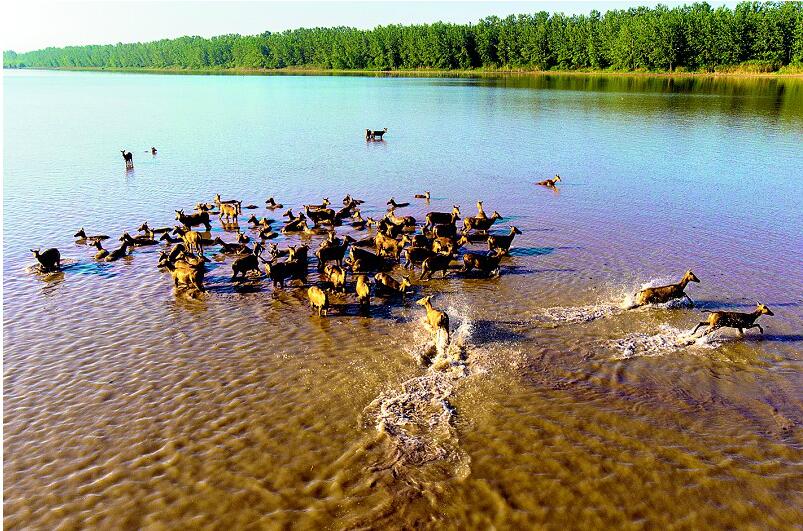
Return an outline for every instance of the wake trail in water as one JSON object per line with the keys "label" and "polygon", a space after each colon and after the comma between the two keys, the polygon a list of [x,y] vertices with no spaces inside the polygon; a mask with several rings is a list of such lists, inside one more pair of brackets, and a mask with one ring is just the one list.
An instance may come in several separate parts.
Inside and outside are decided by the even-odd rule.
{"label": "wake trail in water", "polygon": [[662,325],[657,334],[632,333],[622,338],[614,340],[608,342],[609,346],[620,353],[612,357],[613,360],[621,360],[639,357],[656,357],[678,352],[693,347],[714,349],[721,344],[721,340],[712,335],[700,337],[692,335],[690,331],[680,329],[667,325]]}
{"label": "wake trail in water", "polygon": [[626,287],[616,290],[610,290],[610,296],[597,303],[583,306],[555,307],[538,310],[533,317],[533,320],[539,323],[570,324],[583,323],[605,318],[617,316],[629,311],[643,311],[647,309],[666,309],[686,307],[691,307],[687,299],[677,299],[661,304],[653,304],[637,307],[635,301],[635,294],[646,288],[666,284],[667,279],[653,279],[637,288]]}
{"label": "wake trail in water", "polygon": [[454,420],[457,413],[450,400],[457,388],[466,378],[486,371],[485,364],[481,361],[483,357],[471,342],[473,327],[466,308],[451,306],[446,309],[451,321],[459,323],[451,334],[451,341],[447,341],[446,334],[438,334],[434,339],[426,324],[418,328],[413,346],[409,352],[418,362],[426,367],[425,373],[404,382],[400,388],[384,392],[365,408],[366,417],[380,433],[384,435],[390,446],[386,461],[377,464],[374,469],[390,468],[397,474],[412,466],[417,467],[437,463],[439,469],[447,466],[446,474],[450,477],[465,477],[470,471],[470,457],[460,448]]}

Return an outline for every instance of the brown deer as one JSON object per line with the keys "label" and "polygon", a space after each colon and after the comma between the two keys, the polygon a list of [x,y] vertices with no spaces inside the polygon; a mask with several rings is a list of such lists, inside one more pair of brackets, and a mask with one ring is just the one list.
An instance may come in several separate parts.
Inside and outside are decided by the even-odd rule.
{"label": "brown deer", "polygon": [[728,327],[737,329],[740,336],[744,336],[744,331],[753,328],[758,328],[761,333],[765,333],[760,325],[755,323],[758,317],[765,314],[771,316],[775,314],[764,304],[757,303],[756,309],[750,313],[722,311],[716,311],[710,312],[707,321],[700,322],[695,328],[692,333],[694,336],[700,327],[707,326],[707,329],[703,332],[702,337],[710,334],[719,328]]}
{"label": "brown deer", "polygon": [[547,179],[536,183],[538,185],[549,187],[555,187],[557,182],[561,181],[560,177],[557,173],[555,177],[551,179]]}
{"label": "brown deer", "polygon": [[417,301],[416,303],[424,307],[427,315],[427,321],[433,332],[436,336],[440,333],[444,334],[447,345],[449,341],[449,317],[445,312],[435,309],[431,304],[430,300],[432,296],[427,296]]}
{"label": "brown deer", "polygon": [[646,288],[640,291],[636,294],[635,301],[633,308],[650,304],[654,304],[665,303],[673,299],[686,298],[691,302],[691,300],[684,290],[689,282],[695,282],[699,283],[700,281],[691,270],[688,270],[678,283],[664,286]]}
{"label": "brown deer", "polygon": [[124,158],[126,169],[132,169],[133,167],[133,154],[130,152],[126,152],[125,150],[121,150],[122,156]]}

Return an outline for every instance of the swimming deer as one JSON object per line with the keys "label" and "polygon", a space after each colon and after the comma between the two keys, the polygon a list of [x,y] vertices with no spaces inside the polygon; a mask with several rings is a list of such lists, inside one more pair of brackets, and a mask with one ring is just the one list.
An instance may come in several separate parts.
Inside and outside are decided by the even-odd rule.
{"label": "swimming deer", "polygon": [[664,286],[646,288],[637,293],[635,297],[635,303],[631,308],[642,306],[648,304],[665,303],[671,300],[686,297],[693,305],[693,302],[688,295],[684,292],[685,288],[689,282],[695,282],[699,283],[700,281],[691,270],[688,270],[678,283]]}
{"label": "swimming deer", "polygon": [[119,248],[112,251],[105,257],[105,261],[110,262],[115,261],[128,255],[128,252],[130,244],[126,241],[123,241],[122,245]]}
{"label": "swimming deer", "polygon": [[164,233],[159,239],[159,241],[164,241],[168,243],[168,244],[172,244],[179,243],[183,241],[181,238],[174,238],[168,233]]}
{"label": "swimming deer", "polygon": [[[299,216],[295,216],[282,227],[281,233],[296,232],[301,232],[307,229],[306,221],[306,217],[302,212]],[[289,210],[288,213],[293,214]]]}
{"label": "swimming deer", "polygon": [[330,203],[329,198],[323,198],[322,202],[321,204],[311,205],[313,204],[307,205],[302,205],[306,208],[304,209],[313,210],[322,210],[327,208]]}
{"label": "swimming deer", "polygon": [[389,206],[389,210],[392,210],[398,208],[408,207],[410,204],[409,202],[397,203],[396,203],[394,198],[392,196],[389,201],[388,200],[386,204]]}
{"label": "swimming deer", "polygon": [[257,215],[252,215],[248,218],[247,223],[253,224],[252,228],[264,227],[269,229],[274,220],[263,217],[260,219],[255,216]]}
{"label": "swimming deer", "polygon": [[283,204],[277,203],[276,202],[273,197],[271,197],[266,200],[266,208],[271,209],[271,210],[283,208]]}
{"label": "swimming deer", "polygon": [[140,246],[157,245],[158,241],[145,235],[137,235],[136,237],[132,237],[128,232],[124,232],[118,241],[125,241],[129,243],[132,247]]}
{"label": "swimming deer", "polygon": [[242,244],[238,243],[230,243],[226,242],[219,237],[216,237],[212,242],[220,246],[220,252],[224,254],[235,254],[240,253],[243,249]]}
{"label": "swimming deer", "polygon": [[347,205],[351,203],[358,205],[365,203],[365,201],[360,199],[353,198],[350,194],[347,194],[343,199],[342,201],[343,205]]}
{"label": "swimming deer", "polygon": [[556,174],[554,178],[541,181],[535,184],[549,187],[553,187],[555,186],[557,182],[561,181],[561,180],[560,176]]}
{"label": "swimming deer", "polygon": [[313,209],[308,205],[306,205],[305,210],[308,217],[313,221],[314,225],[318,225],[322,223],[334,225],[335,219],[335,211],[329,208]]}
{"label": "swimming deer", "polygon": [[78,232],[74,234],[74,238],[78,238],[77,242],[85,243],[94,244],[95,241],[99,241],[109,239],[109,235],[87,235],[83,227],[81,227]]}
{"label": "swimming deer", "polygon": [[423,194],[415,194],[414,198],[419,199],[425,199],[427,202],[430,201],[430,193],[431,192],[427,191]]}
{"label": "swimming deer", "polygon": [[703,321],[698,324],[692,332],[694,336],[698,329],[704,326],[708,327],[701,336],[705,336],[720,328],[727,327],[736,328],[741,336],[744,336],[744,331],[753,328],[758,328],[761,333],[764,333],[763,328],[754,322],[762,315],[767,315],[771,316],[775,314],[764,304],[757,303],[756,309],[750,313],[722,311],[712,311],[708,317],[707,321]]}
{"label": "swimming deer", "polygon": [[151,228],[147,221],[137,228],[137,232],[152,233],[166,233],[172,230],[170,227],[163,227]]}
{"label": "swimming deer", "polygon": [[92,244],[96,247],[97,251],[94,257],[97,260],[103,260],[109,255],[109,251],[103,248],[100,240],[95,240]]}
{"label": "swimming deer", "polygon": [[394,225],[400,226],[404,229],[401,230],[415,231],[416,219],[412,216],[402,216],[400,217],[395,215],[395,207],[392,207],[387,213],[384,217],[387,221]]}

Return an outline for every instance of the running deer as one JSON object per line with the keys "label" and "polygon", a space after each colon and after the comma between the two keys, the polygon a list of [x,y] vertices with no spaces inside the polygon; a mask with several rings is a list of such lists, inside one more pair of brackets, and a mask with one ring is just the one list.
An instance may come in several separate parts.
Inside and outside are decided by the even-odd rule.
{"label": "running deer", "polygon": [[764,333],[763,328],[754,322],[762,315],[775,315],[765,304],[757,303],[756,309],[750,313],[722,311],[712,311],[706,320],[699,323],[692,332],[694,336],[700,327],[707,326],[702,336],[710,334],[719,328],[728,327],[737,329],[740,336],[744,336],[744,331],[753,328],[758,328],[761,333]]}

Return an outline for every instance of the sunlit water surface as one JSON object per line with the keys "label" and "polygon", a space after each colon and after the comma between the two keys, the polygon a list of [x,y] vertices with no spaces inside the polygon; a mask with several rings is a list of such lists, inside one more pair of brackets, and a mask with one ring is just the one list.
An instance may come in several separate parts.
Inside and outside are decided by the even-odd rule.
{"label": "sunlit water surface", "polygon": [[[801,523],[803,284],[803,83],[798,80],[715,80],[561,77],[462,78],[166,76],[98,73],[10,72],[4,76],[4,511],[6,528],[266,526],[349,528],[394,526],[508,528],[520,527],[786,527]],[[347,192],[366,201],[362,215],[381,216],[388,198],[414,203],[400,212],[417,217],[458,204],[470,216],[478,199],[504,217],[495,230],[522,229],[497,280],[446,278],[414,286],[451,315],[457,365],[425,368],[417,360],[429,341],[420,306],[377,296],[371,317],[359,316],[353,295],[335,297],[330,317],[311,316],[302,288],[273,289],[266,280],[232,284],[229,259],[209,251],[208,293],[196,300],[174,293],[169,276],[156,269],[158,249],[139,249],[128,259],[109,264],[93,262],[93,249],[72,242],[77,228],[117,236],[147,220],[153,226],[172,225],[174,210],[212,199],[215,193],[262,206],[268,195],[291,207],[329,197],[336,206]],[[776,312],[742,340],[729,330],[706,341],[682,341],[707,309],[750,309],[759,300]],[[676,280],[690,267],[702,281],[687,290],[698,306],[621,310],[624,297],[644,284]],[[67,267],[60,274],[37,274],[29,248],[59,247]],[[389,127],[385,143],[365,143],[362,131]],[[555,192],[532,184],[557,173],[564,179]],[[135,170],[125,172],[119,149],[133,150]],[[431,189],[430,206],[412,196]],[[234,237],[214,222],[213,236]],[[244,213],[279,217],[261,208]]]}

